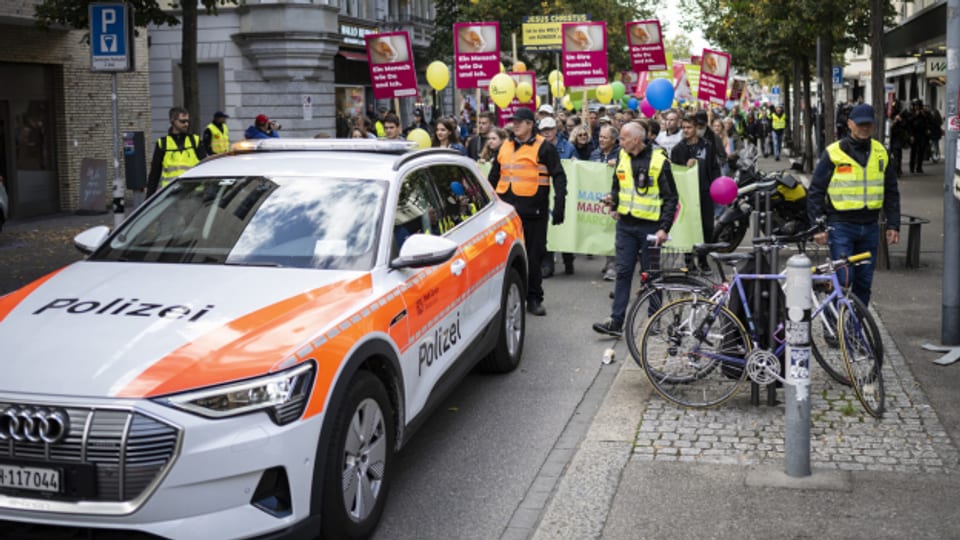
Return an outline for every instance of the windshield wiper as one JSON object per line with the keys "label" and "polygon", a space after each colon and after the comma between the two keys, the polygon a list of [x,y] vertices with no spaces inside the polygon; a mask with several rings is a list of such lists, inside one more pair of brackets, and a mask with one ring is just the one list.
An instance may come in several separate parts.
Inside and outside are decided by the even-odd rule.
{"label": "windshield wiper", "polygon": [[226,261],[221,264],[232,266],[240,266],[263,267],[282,267],[283,265],[273,262],[244,262],[230,261]]}

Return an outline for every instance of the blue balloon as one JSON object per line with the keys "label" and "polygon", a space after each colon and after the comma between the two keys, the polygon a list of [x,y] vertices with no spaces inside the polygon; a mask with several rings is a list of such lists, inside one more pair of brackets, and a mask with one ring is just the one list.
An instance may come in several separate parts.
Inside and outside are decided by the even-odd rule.
{"label": "blue balloon", "polygon": [[639,101],[635,97],[631,97],[628,101],[627,103],[627,107],[631,110],[637,111],[636,110],[638,109],[639,105]]}
{"label": "blue balloon", "polygon": [[648,84],[646,92],[646,98],[650,105],[659,110],[669,109],[672,104],[674,96],[674,88],[670,81],[666,79],[655,79]]}

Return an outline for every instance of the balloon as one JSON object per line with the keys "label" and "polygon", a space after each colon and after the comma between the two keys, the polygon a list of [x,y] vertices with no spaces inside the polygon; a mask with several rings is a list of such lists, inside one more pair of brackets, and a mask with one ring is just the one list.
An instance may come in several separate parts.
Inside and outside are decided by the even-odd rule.
{"label": "balloon", "polygon": [[736,183],[733,178],[726,176],[720,176],[711,183],[709,191],[712,199],[715,203],[722,205],[727,205],[733,203],[737,196],[738,188]]}
{"label": "balloon", "polygon": [[501,62],[499,63],[500,71],[498,72],[503,73],[507,72],[506,71],[506,69],[503,63]]}
{"label": "balloon", "polygon": [[612,99],[618,101],[622,99],[625,94],[626,90],[625,85],[620,81],[615,81],[610,85],[612,89],[613,93]]}
{"label": "balloon", "polygon": [[552,70],[548,76],[548,82],[552,85],[559,80],[562,84],[563,77],[561,72],[557,70]]}
{"label": "balloon", "polygon": [[568,111],[572,111],[574,108],[573,103],[569,95],[565,95],[562,99],[562,106]]}
{"label": "balloon", "polygon": [[631,110],[637,111],[636,110],[638,109],[639,105],[639,101],[635,97],[631,97],[628,101],[627,103],[627,107]]}
{"label": "balloon", "polygon": [[656,114],[656,110],[645,97],[640,104],[640,110],[644,116],[650,118]]}
{"label": "balloon", "polygon": [[604,85],[596,87],[596,96],[597,100],[604,104],[608,104],[612,100],[614,96],[612,86],[608,84]]}
{"label": "balloon", "polygon": [[541,99],[540,95],[537,95],[535,98],[535,105],[538,110],[541,105]]}
{"label": "balloon", "polygon": [[526,103],[530,102],[533,96],[533,90],[532,85],[528,82],[525,81],[517,84],[515,94],[516,92],[516,97],[520,103]]}
{"label": "balloon", "polygon": [[489,91],[491,98],[498,107],[503,108],[508,106],[515,96],[516,86],[512,77],[504,73],[499,73],[490,80]]}
{"label": "balloon", "polygon": [[434,61],[429,64],[426,71],[426,78],[428,83],[434,90],[439,91],[443,90],[448,84],[450,75],[448,67],[442,61]]}
{"label": "balloon", "polygon": [[513,70],[515,72],[523,72],[527,71],[527,68],[524,62],[520,61],[518,61],[514,63]]}
{"label": "balloon", "polygon": [[646,91],[646,99],[655,110],[662,110],[669,109],[673,101],[674,95],[674,88],[670,81],[666,79],[655,79],[648,84]]}
{"label": "balloon", "polygon": [[582,101],[580,100],[573,100],[572,103],[573,109],[578,110],[578,111],[582,110]]}
{"label": "balloon", "polygon": [[412,141],[417,143],[420,149],[430,148],[432,144],[431,138],[428,132],[421,128],[417,128],[410,131],[407,136],[407,141]]}

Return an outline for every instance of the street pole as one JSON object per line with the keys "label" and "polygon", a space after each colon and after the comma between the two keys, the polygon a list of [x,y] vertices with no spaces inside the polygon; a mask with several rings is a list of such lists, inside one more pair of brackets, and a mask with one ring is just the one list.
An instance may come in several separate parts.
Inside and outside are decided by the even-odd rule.
{"label": "street pole", "polygon": [[960,92],[960,0],[948,0],[946,37],[947,55],[946,116],[947,120],[944,177],[945,186],[944,201],[944,257],[942,304],[942,345],[960,345],[960,237],[957,233],[960,229],[960,180],[954,180],[959,174],[957,164],[957,147],[959,119],[958,114],[958,92]]}
{"label": "street pole", "polygon": [[786,297],[786,367],[787,373],[785,389],[785,473],[792,477],[811,476],[810,457],[810,360],[811,353],[810,336],[810,326],[812,306],[812,275],[810,258],[803,254],[798,254],[791,257],[787,262]]}
{"label": "street pole", "polygon": [[114,227],[120,226],[124,219],[124,204],[125,192],[123,180],[120,171],[120,142],[117,83],[117,72],[112,72],[111,77],[111,93],[113,124],[114,156],[114,164],[115,178],[113,184],[113,199]]}

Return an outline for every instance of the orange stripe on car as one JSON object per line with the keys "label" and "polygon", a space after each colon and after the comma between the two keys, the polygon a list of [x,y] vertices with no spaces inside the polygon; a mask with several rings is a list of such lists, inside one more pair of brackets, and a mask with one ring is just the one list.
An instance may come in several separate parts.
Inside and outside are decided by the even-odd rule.
{"label": "orange stripe on car", "polygon": [[27,297],[35,290],[55,275],[61,271],[57,270],[38,279],[17,290],[12,292],[6,296],[0,297],[0,322]]}

